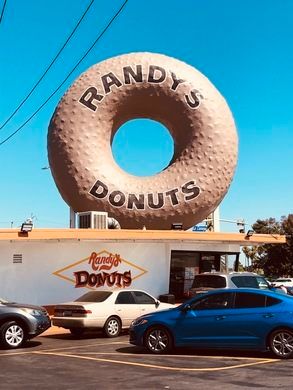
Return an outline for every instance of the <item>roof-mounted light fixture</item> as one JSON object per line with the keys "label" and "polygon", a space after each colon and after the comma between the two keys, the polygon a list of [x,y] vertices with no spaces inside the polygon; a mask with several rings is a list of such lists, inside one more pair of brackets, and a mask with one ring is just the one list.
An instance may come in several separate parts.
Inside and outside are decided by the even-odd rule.
{"label": "roof-mounted light fixture", "polygon": [[254,234],[254,230],[248,230],[246,234],[245,238],[249,238],[250,237]]}
{"label": "roof-mounted light fixture", "polygon": [[32,231],[33,227],[33,223],[31,219],[26,220],[23,224],[22,222],[21,229],[20,228],[21,232],[22,233],[27,233]]}
{"label": "roof-mounted light fixture", "polygon": [[177,222],[179,223],[172,223],[171,226],[171,230],[183,230],[183,223],[179,222],[181,223]]}

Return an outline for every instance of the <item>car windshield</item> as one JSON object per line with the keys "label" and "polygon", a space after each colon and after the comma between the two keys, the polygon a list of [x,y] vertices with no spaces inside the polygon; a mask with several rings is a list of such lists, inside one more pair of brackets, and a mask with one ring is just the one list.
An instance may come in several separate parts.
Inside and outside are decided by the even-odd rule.
{"label": "car windshield", "polygon": [[102,302],[106,300],[112,293],[111,291],[90,291],[92,292],[88,292],[75,300],[75,302]]}
{"label": "car windshield", "polygon": [[226,286],[226,279],[224,276],[216,275],[196,275],[193,282],[192,288],[206,287],[211,288],[225,288]]}

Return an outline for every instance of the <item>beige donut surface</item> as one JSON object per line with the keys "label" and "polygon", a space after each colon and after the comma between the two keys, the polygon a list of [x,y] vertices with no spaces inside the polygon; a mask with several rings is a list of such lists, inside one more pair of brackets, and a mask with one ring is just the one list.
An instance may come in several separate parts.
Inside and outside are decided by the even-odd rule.
{"label": "beige donut surface", "polygon": [[[50,123],[48,135],[48,153],[51,170],[58,188],[63,198],[76,212],[89,211],[107,211],[111,217],[115,217],[123,228],[170,229],[172,222],[182,222],[185,230],[206,218],[220,203],[227,191],[232,180],[237,160],[238,139],[232,115],[223,97],[205,76],[192,67],[178,60],[160,54],[148,53],[133,53],[111,58],[93,66],[80,76],[64,95],[55,111]],[[168,128],[174,140],[174,156],[168,167],[154,176],[139,177],[128,174],[119,167],[113,157],[111,144],[116,131],[127,121],[136,118],[149,118],[160,122]]]}

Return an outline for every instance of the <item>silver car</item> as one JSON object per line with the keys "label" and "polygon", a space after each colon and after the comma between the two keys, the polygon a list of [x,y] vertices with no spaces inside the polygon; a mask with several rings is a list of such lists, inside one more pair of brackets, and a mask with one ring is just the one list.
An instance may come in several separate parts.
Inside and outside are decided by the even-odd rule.
{"label": "silver car", "polygon": [[106,337],[117,337],[120,333],[122,329],[128,329],[132,321],[141,315],[166,309],[173,308],[175,305],[161,302],[146,292],[145,291],[128,289],[124,290],[119,290],[105,291],[107,290],[91,291],[86,293],[74,301],[56,305],[52,321],[53,325],[69,329],[74,336],[81,336],[86,330],[93,329],[103,329]]}
{"label": "silver car", "polygon": [[192,286],[188,293],[189,297],[195,296],[196,294],[206,292],[213,289],[222,288],[239,288],[243,287],[248,288],[265,289],[269,289],[271,286],[268,281],[264,277],[254,273],[250,272],[234,272],[228,273],[212,272],[195,275]]}
{"label": "silver car", "polygon": [[46,330],[51,326],[50,318],[45,308],[27,304],[18,304],[14,302],[9,302],[0,298],[0,344],[6,348],[12,349],[17,348],[24,344],[28,340],[40,334]]}

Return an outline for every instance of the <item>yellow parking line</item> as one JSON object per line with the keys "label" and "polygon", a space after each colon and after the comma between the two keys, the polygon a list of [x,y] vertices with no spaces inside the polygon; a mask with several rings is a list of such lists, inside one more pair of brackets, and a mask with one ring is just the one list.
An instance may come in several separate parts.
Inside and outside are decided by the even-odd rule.
{"label": "yellow parking line", "polygon": [[19,355],[30,354],[33,352],[12,352],[10,353],[6,353],[0,354],[0,357],[5,356],[12,356]]}
{"label": "yellow parking line", "polygon": [[152,368],[164,370],[179,371],[218,371],[244,367],[262,364],[270,363],[279,361],[276,359],[268,359],[260,361],[255,362],[247,363],[225,367],[207,368],[198,368],[176,367],[171,367],[158,365],[146,364],[144,363],[128,362],[117,360],[101,358],[95,358],[87,356],[83,356],[70,354],[35,351],[34,354],[46,355],[50,355],[64,357],[74,358],[95,361],[100,362],[104,362],[120,364],[132,366],[137,366],[147,368]]}
{"label": "yellow parking line", "polygon": [[202,359],[203,358],[214,359],[218,360],[219,359],[227,359],[242,360],[246,360],[261,361],[259,362],[270,360],[275,361],[279,361],[279,359],[257,358],[250,357],[236,356],[223,356],[193,355],[165,355],[167,354],[162,355],[158,355],[146,353],[135,353],[113,352],[78,352],[79,355],[106,355],[133,356],[137,357],[140,356],[144,357],[148,356],[154,358],[158,358],[162,359],[162,357],[167,358],[182,358],[186,359],[188,358],[193,359],[198,358]]}

